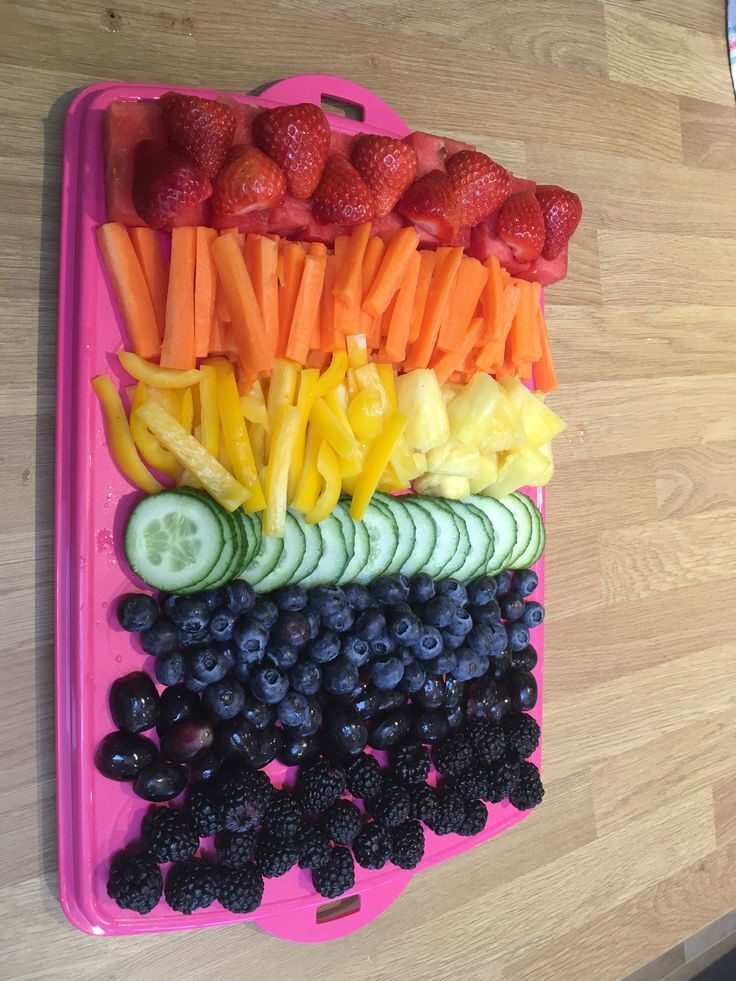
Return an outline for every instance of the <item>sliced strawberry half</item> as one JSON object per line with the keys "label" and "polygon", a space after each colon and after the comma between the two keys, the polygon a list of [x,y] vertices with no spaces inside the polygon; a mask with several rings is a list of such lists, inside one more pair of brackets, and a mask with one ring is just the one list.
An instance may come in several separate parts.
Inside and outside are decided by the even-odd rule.
{"label": "sliced strawberry half", "polygon": [[441,242],[449,242],[457,235],[460,224],[458,203],[449,180],[444,171],[434,170],[414,182],[405,193],[398,206],[399,213],[411,222],[427,232]]}
{"label": "sliced strawberry half", "polygon": [[530,262],[541,254],[545,237],[544,221],[541,206],[532,191],[522,191],[509,196],[500,209],[498,220],[498,233],[501,238],[511,249],[518,262]]}
{"label": "sliced strawberry half", "polygon": [[225,162],[213,181],[212,209],[214,217],[220,218],[243,214],[279,206],[284,202],[286,194],[286,184],[283,172],[275,162],[251,144],[232,147]]}
{"label": "sliced strawberry half", "polygon": [[138,214],[150,227],[159,228],[170,223],[184,212],[210,197],[212,193],[212,185],[205,175],[186,158],[176,153],[164,144],[145,139],[136,147],[133,181],[133,201]]}
{"label": "sliced strawberry half", "polygon": [[417,162],[416,155],[411,145],[403,141],[385,136],[363,135],[358,138],[352,153],[351,161],[364,180],[374,200],[376,217],[383,217],[393,209],[415,178]]}
{"label": "sliced strawberry half", "polygon": [[170,146],[177,152],[189,158],[207,178],[211,179],[220,168],[232,144],[236,128],[236,117],[231,107],[222,102],[170,91],[160,98],[162,126]]}
{"label": "sliced strawberry half", "polygon": [[485,218],[505,201],[510,193],[510,173],[482,152],[462,150],[455,154],[447,160],[446,167],[447,175],[458,202],[461,226],[473,226]]}
{"label": "sliced strawberry half", "polygon": [[304,199],[312,195],[320,181],[324,170],[330,147],[330,128],[325,114],[319,106],[308,103],[267,109],[260,113],[253,122],[253,143],[281,167],[284,173],[289,193],[296,198]]}
{"label": "sliced strawberry half", "polygon": [[374,213],[373,199],[363,179],[355,168],[345,159],[334,154],[328,158],[322,177],[312,199],[313,214],[316,221],[324,225],[330,224],[357,225],[370,220]]}
{"label": "sliced strawberry half", "polygon": [[542,255],[548,259],[555,259],[562,251],[578,227],[582,216],[582,204],[578,195],[555,185],[539,185],[536,190],[536,197],[541,207],[545,226],[545,237]]}

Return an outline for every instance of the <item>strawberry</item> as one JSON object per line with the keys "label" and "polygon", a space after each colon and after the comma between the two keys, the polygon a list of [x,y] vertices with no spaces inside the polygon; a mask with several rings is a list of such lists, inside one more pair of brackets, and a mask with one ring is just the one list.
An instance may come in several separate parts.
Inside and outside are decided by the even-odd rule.
{"label": "strawberry", "polygon": [[136,146],[133,176],[133,202],[140,217],[151,227],[159,228],[169,223],[179,214],[209,198],[213,192],[210,181],[186,158],[176,153],[164,144],[145,139]]}
{"label": "strawberry", "polygon": [[485,218],[505,201],[510,192],[510,173],[484,153],[476,151],[461,150],[447,160],[446,171],[459,205],[461,226],[473,226]]}
{"label": "strawberry", "polygon": [[582,216],[582,204],[578,195],[555,185],[537,186],[536,196],[542,211],[545,229],[545,238],[542,253],[545,258],[552,260],[558,257],[577,228]]}
{"label": "strawberry", "polygon": [[522,191],[510,195],[500,209],[498,220],[498,235],[511,249],[516,259],[521,262],[527,262],[537,258],[541,253],[545,238],[545,229],[542,208],[532,191]]}
{"label": "strawberry", "polygon": [[322,176],[329,151],[330,131],[326,116],[322,109],[311,102],[263,110],[253,122],[253,143],[281,167],[285,175],[288,192],[294,197],[302,199],[312,196]]}
{"label": "strawberry", "polygon": [[254,146],[239,145],[231,148],[222,167],[214,179],[212,200],[213,214],[217,219],[280,206],[284,202],[286,195],[286,183],[283,173],[276,163]]}
{"label": "strawberry", "polygon": [[460,224],[458,203],[447,175],[443,171],[433,170],[413,183],[406,192],[397,207],[401,215],[442,242],[450,242],[457,234]]}
{"label": "strawberry", "polygon": [[317,222],[322,225],[331,224],[357,225],[370,220],[374,213],[374,203],[368,188],[357,170],[343,157],[333,154],[327,160],[322,177],[312,199],[313,215]]}
{"label": "strawberry", "polygon": [[221,102],[169,91],[160,98],[162,127],[172,149],[186,156],[210,179],[218,172],[233,141],[237,120],[231,107]]}
{"label": "strawberry", "polygon": [[382,217],[390,213],[404,193],[414,180],[416,173],[417,159],[413,148],[407,143],[387,136],[363,135],[358,138],[352,152],[351,161],[364,180],[374,200],[376,217]]}

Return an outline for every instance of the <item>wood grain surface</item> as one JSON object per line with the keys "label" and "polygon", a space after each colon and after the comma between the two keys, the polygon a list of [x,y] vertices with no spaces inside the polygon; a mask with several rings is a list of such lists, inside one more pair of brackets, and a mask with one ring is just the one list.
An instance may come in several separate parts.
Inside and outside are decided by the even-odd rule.
{"label": "wood grain surface", "polygon": [[[622,978],[736,907],[736,648],[734,628],[736,569],[736,113],[727,65],[722,0],[489,0],[450,5],[444,0],[222,0],[109,0],[3,0],[0,4],[0,405],[2,464],[0,652],[3,660],[0,807],[0,978],[90,981],[185,979],[470,979],[527,981],[605,981]],[[280,942],[249,926],[174,935],[99,940],[74,932],[56,902],[52,689],[52,479],[57,247],[63,117],[74,92],[93,81],[115,78],[246,91],[278,77],[318,70],[350,77],[380,93],[413,126],[469,139],[522,174],[570,186],[583,195],[586,215],[571,251],[570,276],[547,293],[548,312],[562,385],[552,402],[570,426],[556,444],[558,470],[549,492],[548,601],[545,713],[545,803],[516,829],[450,863],[416,877],[391,910],[364,931],[329,945],[302,947]]]}

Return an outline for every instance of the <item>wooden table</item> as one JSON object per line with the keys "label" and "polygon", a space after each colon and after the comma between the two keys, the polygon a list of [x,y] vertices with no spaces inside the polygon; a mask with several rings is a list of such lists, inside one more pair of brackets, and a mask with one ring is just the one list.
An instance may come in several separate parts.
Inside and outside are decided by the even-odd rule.
{"label": "wooden table", "polygon": [[[722,0],[488,0],[454,6],[435,0],[291,0],[212,3],[130,0],[108,6],[87,0],[7,0],[0,6],[1,158],[0,364],[3,482],[0,647],[3,656],[2,847],[0,858],[0,977],[34,979],[294,978],[602,981],[623,977],[736,905],[736,654],[733,595],[736,579],[736,118],[724,40]],[[297,948],[247,926],[179,935],[101,940],[78,934],[67,924],[56,901],[52,703],[52,476],[57,246],[62,122],[73,92],[95,80],[113,78],[241,90],[303,71],[333,71],[375,89],[414,126],[470,140],[519,173],[572,187],[584,197],[585,218],[573,245],[569,278],[548,292],[548,310],[562,386],[552,402],[570,424],[557,443],[557,472],[549,494],[549,602],[543,806],[509,834],[415,879],[390,912],[361,933],[327,946]]]}

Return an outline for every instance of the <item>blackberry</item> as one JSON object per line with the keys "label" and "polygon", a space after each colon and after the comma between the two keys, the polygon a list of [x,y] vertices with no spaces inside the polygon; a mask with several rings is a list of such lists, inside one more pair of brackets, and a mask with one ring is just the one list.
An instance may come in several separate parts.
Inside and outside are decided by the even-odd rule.
{"label": "blackberry", "polygon": [[330,857],[332,848],[328,837],[319,828],[309,827],[299,840],[299,867],[303,869],[314,869],[326,864]]}
{"label": "blackberry", "polygon": [[172,910],[185,914],[190,914],[197,909],[209,907],[218,897],[220,886],[220,872],[210,863],[200,859],[195,859],[190,861],[174,864],[168,873],[165,886],[165,899]]}
{"label": "blackberry", "polygon": [[330,859],[325,865],[312,870],[312,879],[314,888],[318,893],[326,898],[333,899],[338,897],[353,887],[355,883],[355,878],[353,857],[347,848],[338,846],[333,849]]}
{"label": "blackberry", "polygon": [[362,815],[357,806],[348,800],[339,799],[327,809],[322,816],[322,824],[325,832],[337,845],[349,845],[358,833],[362,824]]}
{"label": "blackberry", "polygon": [[443,793],[439,794],[434,813],[431,819],[427,821],[427,825],[436,835],[444,835],[457,832],[465,820],[465,803],[460,795],[452,790],[447,790]]}
{"label": "blackberry", "polygon": [[438,790],[427,783],[411,787],[409,791],[410,795],[410,802],[409,817],[428,823],[431,821],[434,815],[438,799]]}
{"label": "blackberry", "polygon": [[144,818],[142,826],[142,839],[143,847],[156,862],[160,863],[185,861],[193,857],[199,846],[199,838],[193,826],[181,812],[165,806],[150,809]]}
{"label": "blackberry", "polygon": [[379,794],[368,802],[368,807],[377,822],[386,827],[395,827],[399,825],[408,817],[410,804],[410,797],[407,789],[397,784],[391,783],[385,783]]}
{"label": "blackberry", "polygon": [[299,788],[303,809],[309,813],[320,813],[324,811],[339,798],[346,786],[346,780],[345,771],[338,765],[324,759],[318,761],[310,767],[302,768],[299,779]]}
{"label": "blackberry", "polygon": [[520,713],[508,716],[503,722],[502,727],[505,738],[506,757],[510,762],[520,762],[529,758],[539,745],[540,727],[534,718],[527,714]]}
{"label": "blackberry", "polygon": [[453,782],[453,788],[464,800],[469,801],[478,798],[485,798],[488,788],[488,778],[486,769],[480,764],[476,763],[471,763]]}
{"label": "blackberry", "polygon": [[227,868],[242,868],[252,861],[254,856],[256,837],[256,833],[252,830],[240,833],[222,830],[215,837],[215,848],[218,859],[221,865]]}
{"label": "blackberry", "polygon": [[508,794],[509,802],[516,808],[520,810],[527,810],[535,807],[543,800],[544,790],[538,769],[535,765],[529,762],[522,762],[518,767],[515,782]]}
{"label": "blackberry", "polygon": [[347,788],[354,797],[362,799],[374,797],[379,793],[383,780],[383,774],[379,763],[372,755],[364,753],[356,757],[348,766],[346,772]]}
{"label": "blackberry", "polygon": [[189,792],[184,808],[184,812],[193,826],[199,837],[209,837],[214,835],[222,829],[222,806],[213,800],[211,794],[206,788],[194,786]]}
{"label": "blackberry", "polygon": [[217,789],[223,804],[222,814],[224,827],[230,831],[246,831],[260,824],[273,793],[273,788],[267,775],[262,771],[239,768],[227,772],[218,783]]}
{"label": "blackberry", "polygon": [[273,835],[265,834],[257,839],[255,851],[256,864],[262,874],[266,878],[274,878],[282,876],[297,863],[299,856],[299,846],[296,839],[279,837]]}
{"label": "blackberry", "polygon": [[414,820],[407,820],[391,831],[391,839],[392,843],[391,858],[392,863],[400,868],[407,870],[416,868],[424,855],[425,845],[424,831],[420,823]]}
{"label": "blackberry", "polygon": [[488,765],[503,757],[506,749],[506,738],[504,729],[485,719],[477,719],[470,723],[467,731],[467,735],[476,756],[483,764]]}
{"label": "blackberry", "polygon": [[516,775],[515,768],[507,762],[497,762],[492,764],[486,769],[487,781],[487,790],[484,799],[492,803],[500,803],[507,797],[515,782]]}
{"label": "blackberry", "polygon": [[122,853],[112,860],[107,883],[107,894],[123,909],[130,909],[142,915],[150,912],[156,906],[162,895],[163,885],[161,873],[155,861],[149,855]]}
{"label": "blackberry", "polygon": [[391,856],[392,846],[392,840],[388,832],[375,822],[370,822],[358,833],[353,842],[353,853],[356,861],[364,868],[373,870],[382,869]]}
{"label": "blackberry", "polygon": [[466,804],[465,813],[465,817],[457,833],[464,836],[473,836],[481,833],[484,829],[487,822],[488,812],[486,805],[479,799],[470,801]]}
{"label": "blackberry", "polygon": [[303,823],[303,812],[299,803],[289,791],[278,791],[272,798],[266,809],[263,820],[263,829],[272,834],[284,837],[293,837],[298,836],[302,829]]}
{"label": "blackberry", "polygon": [[264,885],[263,878],[253,864],[242,868],[234,869],[226,869],[222,871],[218,898],[222,906],[231,912],[243,914],[252,912],[260,905],[263,893]]}
{"label": "blackberry", "polygon": [[391,762],[393,774],[402,784],[409,786],[425,783],[429,775],[430,769],[430,758],[428,750],[420,744],[411,743],[395,748],[391,754]]}
{"label": "blackberry", "polygon": [[447,777],[457,777],[468,766],[472,757],[472,747],[464,735],[459,732],[451,735],[435,746],[432,751],[433,761],[438,772]]}
{"label": "blackberry", "polygon": [[265,805],[273,795],[274,789],[267,774],[261,770],[254,770],[241,764],[229,761],[221,767],[216,776],[214,790],[219,800],[224,802],[244,791],[260,797]]}

